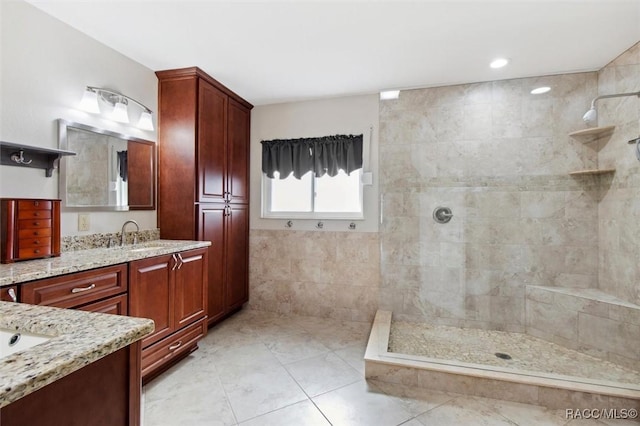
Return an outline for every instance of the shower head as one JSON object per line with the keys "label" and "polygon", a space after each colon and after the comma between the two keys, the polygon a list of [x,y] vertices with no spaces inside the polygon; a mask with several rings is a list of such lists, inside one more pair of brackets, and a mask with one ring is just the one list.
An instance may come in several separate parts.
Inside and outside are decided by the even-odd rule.
{"label": "shower head", "polygon": [[587,123],[595,122],[597,119],[597,110],[595,109],[595,105],[591,105],[593,106],[583,115],[583,120]]}
{"label": "shower head", "polygon": [[595,98],[592,101],[590,109],[584,114],[583,119],[586,123],[596,122],[597,118],[597,111],[595,107],[596,101],[600,99],[609,98],[629,96],[636,96],[640,97],[640,91],[637,92],[625,93],[606,95],[602,95]]}

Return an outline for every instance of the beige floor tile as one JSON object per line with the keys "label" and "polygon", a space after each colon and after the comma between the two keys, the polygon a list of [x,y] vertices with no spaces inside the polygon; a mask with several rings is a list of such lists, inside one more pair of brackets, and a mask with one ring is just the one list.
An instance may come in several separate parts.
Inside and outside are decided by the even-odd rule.
{"label": "beige floor tile", "polygon": [[241,426],[330,426],[330,424],[310,400],[306,400],[260,416],[241,423]]}
{"label": "beige floor tile", "polygon": [[223,349],[210,354],[209,358],[216,366],[218,373],[221,377],[232,377],[242,375],[248,372],[278,366],[281,364],[269,349],[262,343],[248,345]]}
{"label": "beige floor tile", "polygon": [[425,426],[417,420],[416,419],[412,419],[400,425],[401,426]]}
{"label": "beige floor tile", "polygon": [[366,349],[366,345],[356,344],[356,345],[347,347],[342,349],[336,350],[333,352],[337,355],[360,373],[364,378],[365,371],[365,367],[364,356]]}
{"label": "beige floor tile", "polygon": [[206,379],[194,380],[194,376],[190,375],[191,381],[181,380],[177,381],[172,379],[162,381],[154,388],[150,390],[145,389],[144,426],[164,426],[187,425],[194,426],[201,425],[230,426],[236,424],[236,420],[221,384],[216,376],[207,376]]}
{"label": "beige floor tile", "polygon": [[418,421],[425,425],[432,426],[450,426],[454,425],[477,426],[512,426],[516,424],[511,422],[487,405],[471,397],[458,397],[435,408],[417,417]]}
{"label": "beige floor tile", "polygon": [[312,397],[341,387],[359,381],[363,378],[359,373],[339,357],[332,352],[286,365],[285,367],[305,392],[308,396]]}
{"label": "beige floor tile", "polygon": [[299,333],[284,335],[276,337],[272,337],[270,342],[265,342],[266,347],[270,350],[281,363],[286,364],[306,359],[329,352],[330,349],[314,339],[306,333]]}
{"label": "beige floor tile", "polygon": [[368,388],[366,381],[362,380],[355,383],[321,395],[312,399],[333,425],[366,426],[395,426],[412,418],[411,414],[404,409],[386,394]]}
{"label": "beige floor tile", "polygon": [[252,369],[249,364],[245,367],[245,372],[233,375],[221,375],[221,381],[236,418],[240,422],[307,399],[306,395],[285,369],[281,366],[266,367],[258,370]]}

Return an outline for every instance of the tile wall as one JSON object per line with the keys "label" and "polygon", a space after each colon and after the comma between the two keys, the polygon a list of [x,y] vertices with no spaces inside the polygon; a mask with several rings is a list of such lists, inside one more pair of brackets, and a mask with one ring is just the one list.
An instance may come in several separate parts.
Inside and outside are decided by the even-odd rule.
{"label": "tile wall", "polygon": [[[381,227],[381,273],[380,308],[393,311],[399,319],[522,332],[525,328],[524,293],[526,284],[588,288],[597,286],[598,242],[597,204],[601,195],[598,178],[569,176],[570,171],[595,168],[598,160],[597,151],[567,135],[572,131],[586,128],[581,118],[597,91],[597,73],[580,73],[404,91],[398,100],[380,103],[380,170],[383,223]],[[439,206],[451,207],[454,217],[448,224],[437,224],[432,217],[432,211]],[[540,86],[549,86],[553,89],[544,95],[531,95],[530,90]]]}
{"label": "tile wall", "polygon": [[[635,96],[599,100],[596,104],[599,116],[598,121],[599,126],[616,125],[613,134],[599,141],[598,161],[602,167],[615,168],[616,172],[608,186],[603,189],[603,196],[598,208],[599,224],[599,288],[626,301],[640,305],[640,272],[638,268],[638,251],[640,247],[640,164],[634,153],[635,147],[627,142],[640,136],[640,99]],[[598,94],[602,95],[640,91],[640,42],[618,57],[598,73]]]}
{"label": "tile wall", "polygon": [[282,230],[254,230],[250,231],[250,296],[249,307],[253,309],[288,314],[303,315],[361,321],[372,321],[378,306],[379,272],[379,241],[377,233],[321,232]]}

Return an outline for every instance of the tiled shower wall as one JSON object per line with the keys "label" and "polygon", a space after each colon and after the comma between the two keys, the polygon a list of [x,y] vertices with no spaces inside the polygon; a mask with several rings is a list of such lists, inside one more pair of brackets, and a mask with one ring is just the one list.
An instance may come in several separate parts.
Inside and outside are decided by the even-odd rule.
{"label": "tiled shower wall", "polygon": [[[597,167],[597,151],[567,135],[572,131],[586,128],[581,118],[597,91],[597,73],[572,74],[403,91],[399,99],[380,103],[380,170],[383,223],[381,227],[381,269],[380,308],[393,311],[397,318],[462,326],[524,332],[524,303],[525,285],[577,287],[596,287],[598,276],[598,224],[599,178],[570,176],[568,172]],[[451,207],[454,217],[448,224],[437,224],[432,217],[432,211],[439,206]],[[530,95],[531,88],[550,85],[551,92],[541,95]]]}
{"label": "tiled shower wall", "polygon": [[380,278],[379,271],[379,241],[377,233],[291,231],[293,230],[255,230],[250,231],[250,308],[286,314],[293,314],[371,322],[377,309]]}
{"label": "tiled shower wall", "polygon": [[[617,169],[613,179],[603,191],[603,199],[599,206],[599,288],[626,301],[640,305],[640,273],[638,267],[638,253],[640,249],[640,164],[634,153],[635,146],[627,144],[629,140],[640,136],[640,99],[634,96],[597,100],[597,107],[599,115],[598,124],[602,126],[609,125],[616,125],[612,135],[600,140],[598,146],[599,152],[598,159],[601,167]],[[640,42],[613,61],[598,73],[598,95],[634,92],[640,91]]]}

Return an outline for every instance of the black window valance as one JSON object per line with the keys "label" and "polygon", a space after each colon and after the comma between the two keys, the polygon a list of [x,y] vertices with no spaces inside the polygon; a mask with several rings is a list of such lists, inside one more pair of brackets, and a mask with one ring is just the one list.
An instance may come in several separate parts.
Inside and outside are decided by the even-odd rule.
{"label": "black window valance", "polygon": [[314,138],[288,139],[281,139],[262,141],[262,171],[270,178],[274,178],[274,173],[278,172],[281,179],[288,177],[291,173],[298,179],[308,172],[312,170],[317,178],[327,174],[333,177],[342,169],[348,174],[362,167],[363,149],[363,134],[358,135],[338,135]]}

